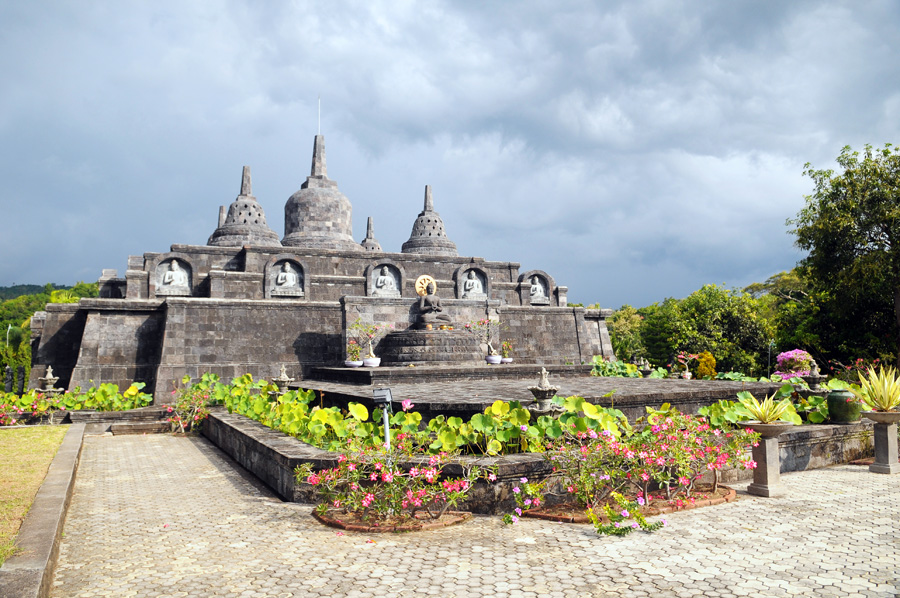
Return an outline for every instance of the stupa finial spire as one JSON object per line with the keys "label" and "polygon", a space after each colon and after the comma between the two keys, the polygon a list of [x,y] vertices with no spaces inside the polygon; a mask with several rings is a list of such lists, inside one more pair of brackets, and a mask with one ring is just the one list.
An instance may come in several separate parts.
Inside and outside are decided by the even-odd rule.
{"label": "stupa finial spire", "polygon": [[434,211],[434,207],[433,202],[431,186],[426,184],[425,188],[424,209],[425,212],[429,212]]}
{"label": "stupa finial spire", "polygon": [[374,234],[373,217],[369,216],[367,220],[367,231],[366,238],[374,238]]}
{"label": "stupa finial spire", "polygon": [[251,171],[250,166],[246,165],[243,167],[241,187],[240,196],[252,196]]}
{"label": "stupa finial spire", "polygon": [[324,136],[318,133],[315,137],[311,171],[311,176],[316,177],[327,177],[326,159],[325,155],[324,140]]}

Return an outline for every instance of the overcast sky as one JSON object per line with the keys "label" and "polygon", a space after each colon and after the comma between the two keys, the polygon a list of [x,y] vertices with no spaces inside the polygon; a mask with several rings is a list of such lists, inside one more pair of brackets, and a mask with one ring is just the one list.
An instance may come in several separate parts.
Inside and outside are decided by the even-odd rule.
{"label": "overcast sky", "polygon": [[900,2],[702,1],[332,2],[168,1],[164,2],[0,2],[0,203],[0,284],[95,281],[104,267],[125,271],[127,255],[166,251],[172,243],[204,244],[217,225],[218,206],[231,204],[240,189],[241,166],[252,166],[253,189],[274,231],[283,236],[283,206],[308,175],[321,95],[321,130],[326,142],[329,175],[353,204],[354,237],[363,240],[367,215],[375,219],[375,235],[386,251],[399,251],[422,205],[425,184],[432,184],[435,206],[461,255],[521,263],[521,269],[543,269],[569,288],[569,301],[641,306],[670,297],[682,297],[710,282],[738,288],[792,267],[800,257],[784,221],[797,213],[811,189],[803,164],[828,169],[843,146],[900,142]]}

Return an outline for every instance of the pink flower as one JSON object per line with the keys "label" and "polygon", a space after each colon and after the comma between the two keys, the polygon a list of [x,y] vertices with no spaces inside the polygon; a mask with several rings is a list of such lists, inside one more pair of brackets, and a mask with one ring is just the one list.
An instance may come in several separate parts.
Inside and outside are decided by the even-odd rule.
{"label": "pink flower", "polygon": [[413,408],[414,407],[413,403],[409,400],[403,400],[401,403],[402,409],[403,411],[407,411]]}
{"label": "pink flower", "polygon": [[344,533],[340,531],[337,531],[336,534],[336,536],[344,536]]}
{"label": "pink flower", "polygon": [[492,473],[488,475],[488,480],[492,482],[496,481],[497,477],[495,474]]}

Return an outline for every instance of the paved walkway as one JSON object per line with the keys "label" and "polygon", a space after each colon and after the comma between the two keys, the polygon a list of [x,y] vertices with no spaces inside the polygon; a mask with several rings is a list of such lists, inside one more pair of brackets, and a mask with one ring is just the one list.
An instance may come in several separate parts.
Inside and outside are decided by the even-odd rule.
{"label": "paved walkway", "polygon": [[86,437],[84,449],[52,591],[53,597],[136,596],[438,596],[442,597],[729,596],[840,596],[893,597],[900,594],[900,476],[870,474],[864,466],[843,466],[783,476],[791,497],[779,499],[752,498],[740,484],[737,502],[669,515],[669,526],[653,534],[635,533],[623,538],[599,537],[590,526],[526,520],[514,526],[504,526],[498,517],[481,517],[455,528],[399,535],[341,535],[310,517],[311,507],[280,502],[204,439],[153,435]]}

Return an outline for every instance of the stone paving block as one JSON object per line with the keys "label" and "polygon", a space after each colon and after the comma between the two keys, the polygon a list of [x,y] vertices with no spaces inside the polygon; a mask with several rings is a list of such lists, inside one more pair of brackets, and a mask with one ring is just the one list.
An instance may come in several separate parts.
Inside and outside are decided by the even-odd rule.
{"label": "stone paving block", "polygon": [[752,497],[741,484],[736,502],[669,515],[669,526],[653,534],[636,533],[623,537],[601,537],[589,526],[529,520],[505,527],[497,517],[477,517],[463,525],[430,532],[371,538],[351,533],[339,536],[310,517],[312,507],[279,501],[258,482],[203,439],[156,436],[95,436],[86,439],[51,596],[295,596],[613,596],[629,598],[649,596],[843,596],[888,597],[900,592],[897,557],[900,552],[900,478],[871,474],[862,467],[846,466],[783,475],[788,494],[781,498]]}

